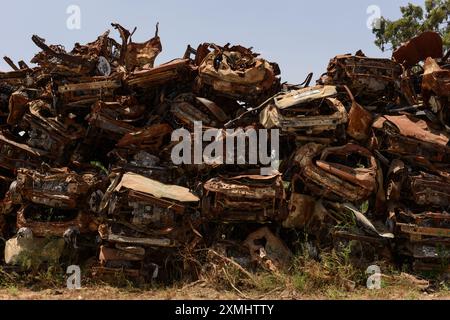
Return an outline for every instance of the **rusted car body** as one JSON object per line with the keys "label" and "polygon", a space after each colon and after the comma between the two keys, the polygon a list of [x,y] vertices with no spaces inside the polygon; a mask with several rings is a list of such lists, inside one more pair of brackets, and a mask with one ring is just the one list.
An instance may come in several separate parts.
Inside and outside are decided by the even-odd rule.
{"label": "rusted car body", "polygon": [[[44,173],[33,169],[18,169],[17,178],[11,185],[7,194],[12,205],[19,205],[16,216],[16,230],[26,230],[33,235],[33,239],[37,244],[45,243],[44,239],[49,239],[49,246],[56,245],[56,251],[51,255],[57,261],[67,249],[76,252],[88,252],[92,246],[88,243],[87,247],[79,242],[79,237],[85,238],[90,241],[97,230],[98,224],[95,217],[89,212],[88,201],[92,192],[101,187],[102,179],[95,174],[88,174],[80,175],[65,168],[60,169],[50,168]],[[32,249],[31,243],[20,245],[20,233],[14,238],[9,240],[9,251],[7,255],[12,264],[16,264],[22,252],[27,252]],[[44,247],[37,246],[33,255],[33,264],[39,264],[41,260],[47,260],[48,253]],[[2,204],[7,204],[5,199]],[[58,244],[62,242],[62,247]]]}
{"label": "rusted car body", "polygon": [[162,162],[160,158],[152,155],[151,153],[141,150],[134,150],[134,147],[117,149],[110,152],[109,157],[111,160],[111,171],[116,172],[132,172],[167,184],[174,183],[180,178],[178,168],[170,164],[171,163]]}
{"label": "rusted car body", "polygon": [[433,167],[419,166],[412,167],[411,163],[406,165],[403,161],[397,160],[391,165],[386,180],[387,186],[387,199],[398,205],[403,200],[408,201],[411,209],[416,207],[424,209],[439,208],[447,208],[450,204],[450,176],[444,171],[433,168],[436,170],[429,170]]}
{"label": "rusted car body", "polygon": [[122,41],[122,45],[109,37],[110,31],[104,32],[96,41],[83,45],[77,43],[71,52],[66,52],[62,46],[51,45],[47,45],[43,39],[35,35],[31,39],[42,51],[33,58],[31,62],[39,64],[43,69],[50,69],[54,72],[59,73],[65,73],[108,76],[113,72],[115,66],[124,66],[128,71],[133,71],[138,68],[153,68],[154,61],[158,55],[162,50],[162,46],[158,34],[158,25],[156,28],[155,36],[151,39],[143,43],[136,43],[131,41],[132,34],[126,29],[117,23],[113,23],[112,26],[119,31]]}
{"label": "rusted car body", "polygon": [[166,228],[175,222],[176,215],[184,215],[186,207],[183,203],[187,204],[199,202],[199,198],[190,192],[187,188],[171,185],[166,185],[154,180],[130,172],[123,175],[118,183],[117,177],[109,188],[114,192],[108,202],[108,215],[120,215],[123,209],[125,213],[130,212],[126,209],[134,208],[131,211],[132,215],[131,223],[139,225],[147,226],[151,228]]}
{"label": "rusted car body", "polygon": [[[449,102],[450,78],[450,73],[444,61],[449,58],[444,56],[443,45],[443,39],[439,33],[427,31],[413,38],[393,52],[393,59],[397,61],[403,65],[405,71],[402,77],[402,88],[404,95],[411,98],[407,101],[412,105],[419,105],[422,103],[436,114],[443,125],[448,125],[450,116],[446,110]],[[423,65],[419,64],[423,61]]]}
{"label": "rusted car body", "polygon": [[413,268],[418,271],[442,270],[442,264],[448,259],[450,230],[450,216],[446,210],[450,203],[450,181],[447,173],[433,166],[419,164],[411,161],[405,162],[397,159],[392,163],[388,173],[386,190],[389,212],[388,223],[398,236],[398,253],[414,261]]}
{"label": "rusted car body", "polygon": [[409,181],[411,189],[412,194],[416,203],[420,205],[440,207],[448,207],[450,204],[450,178],[447,177],[445,178],[423,172],[417,175],[413,175],[409,177]]}
{"label": "rusted car body", "polygon": [[85,132],[83,127],[75,123],[69,121],[65,123],[61,121],[55,116],[52,113],[51,107],[43,101],[37,100],[30,104],[28,113],[24,115],[18,127],[26,132],[27,144],[31,147],[47,151],[49,155],[59,161],[63,161],[64,155],[66,154],[67,148],[74,147],[75,142],[83,137],[84,137]]}
{"label": "rusted car body", "polygon": [[0,133],[0,167],[12,171],[17,170],[17,168],[36,168],[40,166],[42,162],[50,158],[50,154],[47,151],[31,147],[27,144],[16,142],[14,136],[7,132]]}
{"label": "rusted car body", "polygon": [[429,106],[433,104],[433,111],[436,112],[444,111],[448,113],[448,107],[450,104],[450,69],[445,69],[441,68],[435,60],[431,58],[427,58],[424,65],[424,71],[422,85],[422,93],[425,104]]}
{"label": "rusted car body", "polygon": [[219,221],[242,222],[244,221],[265,222],[282,219],[286,214],[286,199],[284,187],[280,176],[269,176],[265,177],[261,176],[244,175],[242,176],[226,178],[214,178],[206,182],[204,186],[204,195],[202,201],[202,214],[204,218]]}
{"label": "rusted car body", "polygon": [[222,47],[212,44],[203,44],[203,50],[200,49],[196,51],[203,53],[210,48],[213,50],[202,57],[198,57],[201,61],[198,68],[199,76],[199,86],[209,86],[217,93],[239,99],[245,101],[263,95],[269,96],[276,91],[280,81],[277,77],[279,74],[279,69],[277,65],[260,58],[249,49],[239,46],[228,46]]}
{"label": "rusted car body", "polygon": [[[99,226],[99,233],[105,244],[100,254],[100,258],[103,266],[111,266],[109,262],[114,261],[122,265],[132,261],[142,261],[148,248],[174,248],[189,240],[186,236],[186,222],[189,218],[189,210],[197,205],[199,198],[193,194],[186,188],[173,185],[166,185],[158,181],[136,174],[129,172],[115,178],[107,191],[103,200],[103,207],[107,208],[108,217],[117,217],[112,222]],[[116,250],[118,246],[126,248],[131,247],[141,251],[138,257],[127,249]]]}
{"label": "rusted car body", "polygon": [[126,149],[132,152],[136,153],[140,151],[149,152],[152,154],[158,154],[162,148],[164,144],[165,139],[170,136],[173,130],[172,130],[171,126],[165,123],[161,123],[146,127],[130,133],[126,133],[117,143],[116,147]]}
{"label": "rusted car body", "polygon": [[113,98],[115,90],[121,87],[121,83],[120,79],[109,77],[111,78],[99,77],[92,77],[94,78],[82,79],[78,79],[78,83],[63,84],[59,85],[57,91],[61,102],[67,108],[75,106],[89,106],[101,99],[111,101]]}
{"label": "rusted car body", "polygon": [[327,131],[332,132],[336,130],[340,125],[346,125],[348,118],[347,112],[344,106],[336,97],[338,93],[336,87],[330,86],[317,86],[289,92],[275,97],[272,103],[261,112],[260,119],[261,124],[267,129],[278,128],[287,133],[300,133],[312,135],[316,135]]}
{"label": "rusted car body", "polygon": [[87,200],[91,193],[97,189],[103,180],[93,174],[88,174],[80,175],[71,171],[67,168],[60,169],[50,168],[47,172],[43,173],[34,170],[24,169],[18,170],[17,179],[14,186],[14,193],[18,194],[21,202],[25,200],[38,204],[57,208],[74,209],[87,204]]}
{"label": "rusted car body", "polygon": [[205,126],[216,128],[221,127],[228,121],[230,120],[228,115],[214,102],[204,98],[194,96],[190,94],[184,94],[177,97],[171,104],[171,113],[183,124],[190,128],[194,128],[194,122],[201,122]]}
{"label": "rusted car body", "polygon": [[376,149],[396,155],[403,156],[412,156],[426,159],[432,162],[443,163],[448,163],[450,160],[450,148],[448,144],[450,140],[450,135],[443,131],[435,130],[429,122],[408,115],[390,116],[386,115],[378,118],[374,123],[373,126],[377,138],[375,144]]}
{"label": "rusted car body", "polygon": [[450,214],[447,212],[438,212],[426,211],[417,213],[406,209],[398,209],[396,228],[402,239],[399,249],[401,254],[409,257],[414,260],[413,267],[415,271],[439,271],[446,272],[449,270],[445,266],[445,261],[449,259],[450,245],[449,241],[450,235]]}
{"label": "rusted car body", "polygon": [[328,67],[328,71],[326,76],[322,78],[321,82],[325,85],[346,85],[360,102],[373,102],[384,96],[388,99],[398,96],[400,75],[402,74],[402,68],[400,64],[388,59],[380,59],[368,58],[363,55],[341,55],[332,59]]}
{"label": "rusted car body", "polygon": [[[22,207],[17,214],[17,229],[28,228],[33,231],[34,236],[43,238],[48,237],[56,237],[63,238],[65,232],[71,229],[76,229],[80,234],[93,233],[95,232],[95,225],[90,215],[84,212],[76,210],[60,210],[49,207],[30,204]],[[49,212],[49,214],[45,216],[44,212]]]}
{"label": "rusted car body", "polygon": [[129,106],[118,101],[114,102],[109,102],[99,101],[92,107],[92,111],[89,117],[89,122],[91,126],[105,132],[107,137],[118,141],[122,136],[139,130],[133,125],[134,122],[139,121],[144,111],[144,106],[135,105]]}
{"label": "rusted car body", "polygon": [[[333,199],[345,199],[351,202],[356,202],[366,200],[373,194],[377,192],[377,174],[379,167],[375,158],[368,150],[358,145],[351,144],[341,147],[334,147],[326,148],[325,146],[313,143],[310,143],[297,150],[294,159],[294,163],[298,166],[299,170],[294,179],[299,179],[304,182],[308,189],[314,194]],[[354,157],[354,166],[345,165],[346,159]]]}
{"label": "rusted car body", "polygon": [[189,59],[177,59],[154,68],[146,70],[137,70],[127,75],[124,80],[127,86],[139,88],[143,89],[176,82],[184,79],[193,77],[193,73],[197,70],[197,67],[193,66]]}
{"label": "rusted car body", "polygon": [[83,55],[67,53],[65,49],[61,46],[53,45],[47,45],[44,39],[36,35],[32,37],[33,42],[43,51],[33,57],[31,62],[34,63],[39,64],[42,68],[49,69],[62,73],[66,72],[75,73],[89,74],[95,71],[99,57],[88,55]]}

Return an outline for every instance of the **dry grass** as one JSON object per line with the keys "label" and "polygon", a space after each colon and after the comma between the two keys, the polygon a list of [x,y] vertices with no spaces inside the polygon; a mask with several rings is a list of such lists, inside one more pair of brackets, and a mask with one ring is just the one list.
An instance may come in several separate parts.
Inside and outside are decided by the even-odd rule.
{"label": "dry grass", "polygon": [[300,254],[294,257],[289,269],[272,272],[261,270],[251,273],[233,260],[209,249],[204,252],[207,263],[193,263],[199,266],[199,280],[194,282],[180,282],[170,285],[155,283],[142,286],[138,286],[123,275],[118,274],[107,282],[83,276],[83,289],[74,291],[65,289],[65,277],[61,271],[51,267],[47,272],[16,273],[0,271],[0,299],[63,299],[78,300],[103,299],[107,300],[116,299],[128,300],[169,299],[219,299],[223,300],[234,299],[330,299],[334,300],[353,299],[404,299],[408,300],[425,299],[450,299],[450,283],[443,278],[434,280],[431,289],[426,282],[379,263],[383,271],[381,290],[370,290],[366,288],[367,275],[364,270],[358,269],[351,260],[351,253],[349,248],[337,251],[322,252],[319,259],[310,257],[307,253]]}

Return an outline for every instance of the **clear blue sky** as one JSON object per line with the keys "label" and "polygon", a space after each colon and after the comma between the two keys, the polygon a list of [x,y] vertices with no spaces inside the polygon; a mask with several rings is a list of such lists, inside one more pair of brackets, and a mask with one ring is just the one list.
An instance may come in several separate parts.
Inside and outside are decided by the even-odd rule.
{"label": "clear blue sky", "polygon": [[[282,71],[283,80],[295,83],[302,82],[308,72],[314,72],[316,80],[326,69],[329,59],[338,54],[354,52],[361,48],[367,55],[378,57],[385,56],[390,57],[390,53],[383,54],[373,43],[374,37],[365,24],[370,15],[366,12],[369,5],[377,5],[381,10],[382,15],[391,19],[400,17],[399,6],[410,2],[422,5],[423,0],[296,0],[276,1],[229,0],[225,1],[203,0],[132,0],[128,1],[112,0],[11,0],[2,2],[0,25],[2,31],[0,35],[1,55],[8,55],[15,61],[22,59],[28,62],[38,50],[30,39],[32,34],[36,34],[46,39],[47,43],[64,45],[68,49],[72,49],[74,42],[86,43],[95,40],[98,35],[111,28],[109,23],[118,22],[130,29],[137,25],[138,29],[133,40],[144,41],[153,35],[156,22],[160,21],[160,34],[163,44],[163,52],[157,60],[157,64],[182,56],[188,43],[195,46],[203,42],[214,42],[218,44],[230,43],[253,47],[266,58],[279,63]],[[74,4],[81,8],[81,30],[69,30],[66,26],[66,21],[69,16],[66,12],[68,6]],[[0,70],[9,70],[8,66],[1,60]],[[118,38],[114,30],[111,34]]]}

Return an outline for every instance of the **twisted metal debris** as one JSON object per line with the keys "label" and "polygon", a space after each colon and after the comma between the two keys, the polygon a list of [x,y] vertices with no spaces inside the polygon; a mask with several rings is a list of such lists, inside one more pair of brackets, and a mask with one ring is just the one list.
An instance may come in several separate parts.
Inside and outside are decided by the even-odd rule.
{"label": "twisted metal debris", "polygon": [[[251,50],[241,46],[202,44],[195,50],[189,45],[183,57],[158,66],[154,63],[162,48],[157,26],[155,37],[144,43],[134,43],[130,32],[118,24],[111,24],[119,33],[121,42],[114,40],[107,31],[94,42],[85,45],[77,44],[69,53],[60,45],[48,45],[44,39],[34,35],[31,40],[42,50],[31,61],[36,68],[4,58],[14,71],[0,73],[0,168],[1,174],[0,237],[9,240],[4,243],[4,264],[21,267],[31,257],[33,266],[41,267],[49,263],[78,264],[94,260],[89,267],[94,275],[113,274],[119,270],[145,281],[172,277],[174,267],[195,278],[202,268],[185,259],[186,255],[202,248],[213,248],[248,269],[265,268],[273,271],[288,267],[301,234],[307,234],[311,245],[321,250],[356,241],[376,256],[398,265],[408,263],[416,270],[450,271],[443,263],[449,256],[450,220],[450,65],[438,34],[426,32],[395,51],[392,60],[366,57],[362,52],[337,56],[331,60],[327,71],[314,86],[311,74],[302,85],[282,84],[278,65],[265,60]],[[220,164],[174,165],[170,156],[174,144],[170,136],[175,129],[184,128],[191,131],[198,120],[209,128],[225,129],[248,128],[281,130],[280,168],[270,176],[260,176],[261,166],[245,162],[239,165]]]}

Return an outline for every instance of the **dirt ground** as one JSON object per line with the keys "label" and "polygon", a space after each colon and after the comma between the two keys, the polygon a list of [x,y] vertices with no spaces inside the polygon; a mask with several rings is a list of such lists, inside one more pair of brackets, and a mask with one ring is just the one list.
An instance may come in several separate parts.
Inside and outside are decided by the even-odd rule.
{"label": "dirt ground", "polygon": [[39,291],[34,291],[29,289],[12,287],[0,289],[0,299],[3,300],[241,300],[245,299],[262,300],[362,300],[450,300],[450,291],[432,292],[425,292],[417,288],[400,286],[383,288],[379,290],[371,290],[363,288],[348,292],[344,292],[332,290],[310,294],[299,293],[294,290],[290,290],[286,289],[265,294],[255,293],[241,293],[225,291],[219,291],[200,284],[192,286],[187,286],[183,288],[172,288],[152,290],[145,291],[136,289],[120,289],[107,286],[100,286],[83,288],[79,290],[57,289],[50,289]]}

